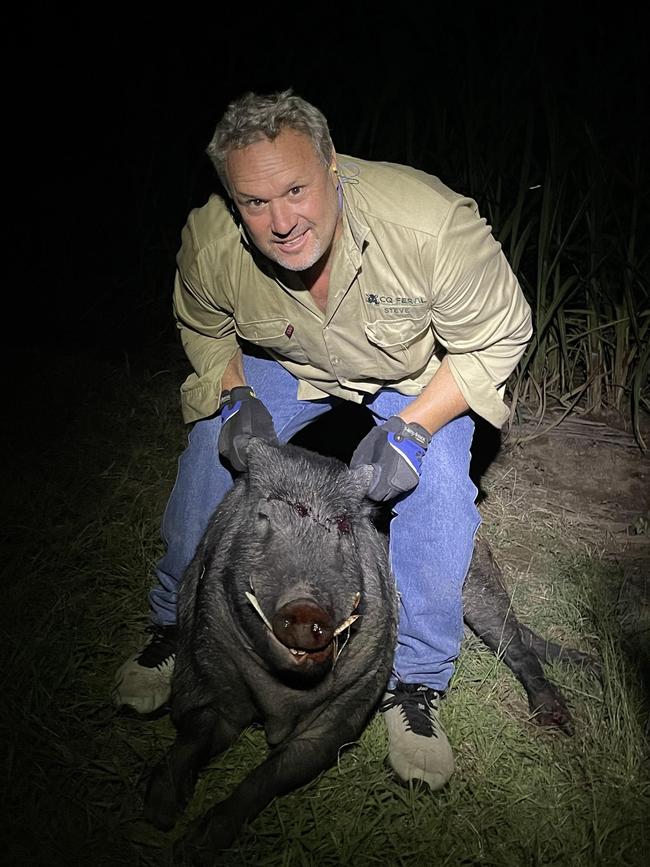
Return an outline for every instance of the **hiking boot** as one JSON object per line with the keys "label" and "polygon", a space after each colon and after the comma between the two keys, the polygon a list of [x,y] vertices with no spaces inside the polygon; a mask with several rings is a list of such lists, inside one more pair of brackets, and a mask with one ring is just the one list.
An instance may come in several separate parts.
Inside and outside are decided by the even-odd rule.
{"label": "hiking boot", "polygon": [[439,719],[440,693],[422,684],[407,684],[398,682],[395,689],[386,691],[380,707],[389,735],[389,763],[403,784],[423,780],[433,791],[442,788],[454,772],[454,761],[450,745]]}
{"label": "hiking boot", "polygon": [[145,647],[126,661],[117,672],[113,694],[114,703],[119,707],[125,706],[141,714],[151,714],[166,705],[171,695],[171,682],[177,646],[177,629],[176,625],[164,626],[153,624],[146,629],[153,634]]}

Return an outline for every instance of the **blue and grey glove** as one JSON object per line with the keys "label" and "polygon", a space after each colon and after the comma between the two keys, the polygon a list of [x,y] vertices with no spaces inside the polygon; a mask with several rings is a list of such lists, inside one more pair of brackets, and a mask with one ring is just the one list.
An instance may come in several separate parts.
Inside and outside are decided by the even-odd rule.
{"label": "blue and grey glove", "polygon": [[432,436],[418,423],[407,423],[398,416],[391,416],[382,424],[377,426],[366,435],[353,453],[350,463],[351,469],[363,465],[371,465],[374,471],[367,497],[377,502],[386,501],[415,488],[419,481],[422,462]]}
{"label": "blue and grey glove", "polygon": [[247,468],[247,446],[251,437],[258,437],[276,443],[277,439],[271,416],[264,404],[256,397],[252,388],[248,386],[239,386],[223,392],[220,403],[222,423],[218,441],[218,450],[221,456],[228,460],[235,471],[242,472]]}

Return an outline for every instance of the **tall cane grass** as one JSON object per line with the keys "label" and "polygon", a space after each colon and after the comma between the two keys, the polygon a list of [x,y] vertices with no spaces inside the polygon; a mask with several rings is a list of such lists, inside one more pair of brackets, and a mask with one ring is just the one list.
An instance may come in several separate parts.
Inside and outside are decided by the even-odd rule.
{"label": "tall cane grass", "polygon": [[[537,419],[540,430],[572,413],[601,415],[632,427],[640,447],[645,449],[641,420],[650,409],[649,381],[650,288],[647,239],[650,235],[647,203],[650,183],[644,152],[649,146],[642,124],[632,122],[613,137],[606,126],[595,126],[586,110],[588,88],[599,86],[587,78],[572,100],[560,100],[553,89],[535,79],[534,61],[521,56],[517,77],[477,66],[451,83],[445,93],[432,89],[417,102],[400,100],[401,92],[394,84],[365,112],[349,135],[349,145],[358,155],[409,162],[442,178],[449,186],[475,197],[501,243],[533,310],[534,336],[509,383],[513,421],[520,413]],[[644,99],[638,96],[638,112],[642,115]]]}

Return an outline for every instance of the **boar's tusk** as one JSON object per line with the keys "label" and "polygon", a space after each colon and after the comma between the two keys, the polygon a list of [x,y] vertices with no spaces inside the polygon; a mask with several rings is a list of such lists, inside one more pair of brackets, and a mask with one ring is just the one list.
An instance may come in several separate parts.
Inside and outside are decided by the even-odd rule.
{"label": "boar's tusk", "polygon": [[[339,657],[349,640],[350,636],[349,627],[362,615],[356,614],[352,614],[333,631],[333,662],[332,669],[334,669]],[[358,607],[361,599],[361,593],[357,591],[353,601],[352,612]],[[348,630],[341,646],[339,648],[339,640],[338,636],[346,630]]]}
{"label": "boar's tusk", "polygon": [[260,616],[267,627],[272,631],[272,626],[268,619],[264,613],[256,597],[251,593],[245,592],[246,597]]}
{"label": "boar's tusk", "polygon": [[334,630],[333,636],[335,637],[348,628],[358,619],[360,615],[354,614],[349,617]]}
{"label": "boar's tusk", "polygon": [[[352,614],[334,630],[333,637],[335,638],[342,632],[353,624],[360,615],[358,614]],[[357,608],[361,599],[361,593],[357,592],[354,598],[352,608],[353,613]]]}
{"label": "boar's tusk", "polygon": [[332,669],[333,671],[340,655],[343,651],[349,640],[350,636],[350,632],[348,631],[340,647],[339,646],[339,642],[338,635],[333,636],[333,660]]}

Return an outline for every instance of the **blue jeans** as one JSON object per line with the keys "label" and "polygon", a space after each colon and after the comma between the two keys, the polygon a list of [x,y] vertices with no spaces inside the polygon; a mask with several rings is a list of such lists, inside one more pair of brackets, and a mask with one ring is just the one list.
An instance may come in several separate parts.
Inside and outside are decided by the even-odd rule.
{"label": "blue jeans", "polygon": [[[462,586],[469,567],[475,534],[481,520],[475,504],[476,489],[469,477],[470,447],[475,426],[469,416],[461,416],[440,429],[433,437],[423,462],[421,480],[415,489],[393,505],[393,516],[390,528],[390,560],[399,595],[399,630],[391,687],[398,680],[444,690],[450,680],[462,637]],[[190,562],[211,515],[234,481],[218,460],[217,443],[221,421],[217,416],[197,422],[190,433],[188,447],[179,460],[178,476],[163,517],[162,535],[168,549],[157,566],[158,585],[149,593],[153,621],[164,626],[175,623],[177,592],[184,570]],[[267,358],[244,356],[244,368],[247,380],[271,414],[280,443],[288,441],[305,426],[340,402],[331,397],[313,401],[297,400],[297,380],[279,364]],[[384,388],[366,402],[376,424],[397,414],[412,398]]]}

